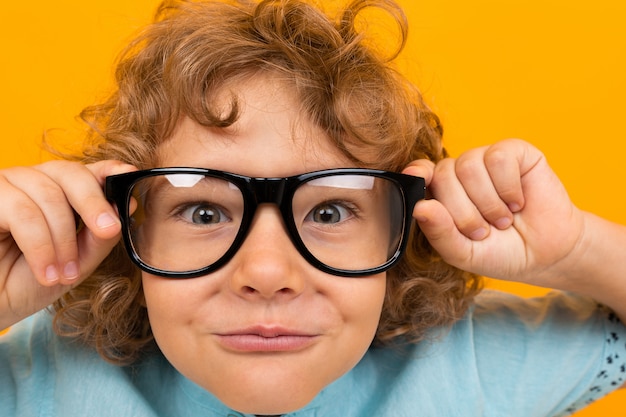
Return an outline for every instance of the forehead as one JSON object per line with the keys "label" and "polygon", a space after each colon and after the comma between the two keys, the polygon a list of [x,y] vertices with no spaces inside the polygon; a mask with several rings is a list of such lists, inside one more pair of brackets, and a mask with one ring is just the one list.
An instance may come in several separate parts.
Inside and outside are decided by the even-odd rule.
{"label": "forehead", "polygon": [[230,126],[223,128],[203,126],[188,117],[181,118],[170,138],[159,146],[157,154],[157,164],[161,166],[196,166],[223,170],[251,176],[267,177],[292,175],[322,169],[355,166],[332,142],[324,131],[313,123],[303,111],[293,87],[288,83],[268,75],[258,75],[224,86],[214,100],[215,107],[229,112],[235,97],[237,101],[239,118]]}

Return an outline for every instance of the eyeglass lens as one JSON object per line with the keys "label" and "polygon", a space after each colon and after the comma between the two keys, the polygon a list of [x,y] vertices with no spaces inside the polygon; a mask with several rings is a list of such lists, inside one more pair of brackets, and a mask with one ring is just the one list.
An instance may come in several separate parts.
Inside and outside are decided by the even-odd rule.
{"label": "eyeglass lens", "polygon": [[[153,268],[174,272],[197,270],[213,264],[222,258],[235,242],[244,221],[244,191],[230,181],[208,175],[190,174],[184,173],[152,176],[141,179],[133,186],[131,204],[134,211],[130,217],[130,237],[133,248],[142,261]],[[384,178],[365,175],[333,175],[313,179],[300,185],[293,194],[291,201],[292,216],[285,222],[291,222],[289,229],[297,231],[297,236],[292,237],[300,240],[314,258],[332,268],[355,271],[378,267],[384,264],[396,253],[404,227],[404,206],[401,189],[392,181]]]}

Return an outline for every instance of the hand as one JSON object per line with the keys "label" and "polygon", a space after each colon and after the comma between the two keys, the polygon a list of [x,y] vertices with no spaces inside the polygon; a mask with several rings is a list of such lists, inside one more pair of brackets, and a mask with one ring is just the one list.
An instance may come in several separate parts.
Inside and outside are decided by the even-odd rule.
{"label": "hand", "polygon": [[403,172],[425,177],[433,199],[420,201],[414,209],[414,216],[428,240],[447,262],[459,268],[486,276],[557,288],[568,287],[562,281],[571,265],[572,254],[582,238],[585,227],[585,216],[571,202],[562,184],[548,165],[542,153],[530,144],[519,140],[508,140],[493,145],[472,150],[455,159],[446,159],[437,164],[423,160],[413,162]]}
{"label": "hand", "polygon": [[[89,165],[60,161],[54,161],[30,168],[13,168],[0,171],[0,194],[2,202],[0,206],[0,329],[11,325],[50,304],[89,275],[108,254],[120,239],[120,225],[115,210],[104,197],[102,190],[105,176],[134,170],[134,167],[115,161],[103,161]],[[85,225],[77,232],[77,215]]]}

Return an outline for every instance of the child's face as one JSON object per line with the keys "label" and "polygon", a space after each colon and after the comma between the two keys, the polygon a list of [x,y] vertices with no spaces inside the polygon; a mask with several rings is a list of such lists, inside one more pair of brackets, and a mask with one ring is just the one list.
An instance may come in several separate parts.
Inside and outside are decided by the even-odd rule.
{"label": "child's face", "polygon": [[[170,362],[183,374],[214,394],[229,406],[243,412],[262,414],[279,414],[302,407],[322,389],[354,366],[367,350],[376,332],[385,293],[385,273],[363,278],[347,278],[328,275],[311,266],[297,251],[289,239],[277,208],[270,205],[260,205],[249,234],[234,258],[222,268],[208,276],[181,280],[162,278],[143,273],[143,285],[151,324],[157,343]],[[232,90],[240,98],[241,118],[227,130],[206,128],[183,118],[172,138],[159,148],[160,165],[205,167],[258,177],[281,177],[327,168],[348,167],[353,165],[330,142],[323,133],[298,112],[298,106],[289,88],[269,77],[258,77],[249,82],[237,84]]]}

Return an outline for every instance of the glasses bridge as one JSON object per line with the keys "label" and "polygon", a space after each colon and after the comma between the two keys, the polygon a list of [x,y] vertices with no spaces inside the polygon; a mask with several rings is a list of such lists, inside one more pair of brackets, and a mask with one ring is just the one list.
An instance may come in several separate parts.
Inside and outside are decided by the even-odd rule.
{"label": "glasses bridge", "polygon": [[254,197],[255,204],[272,203],[281,206],[284,198],[287,181],[285,178],[252,178],[248,185],[248,186]]}

